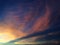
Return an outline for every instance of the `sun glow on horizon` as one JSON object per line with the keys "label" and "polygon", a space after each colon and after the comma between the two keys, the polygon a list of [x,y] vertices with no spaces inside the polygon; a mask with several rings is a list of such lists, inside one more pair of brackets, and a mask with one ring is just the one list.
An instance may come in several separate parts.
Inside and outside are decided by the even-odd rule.
{"label": "sun glow on horizon", "polygon": [[9,41],[14,39],[14,36],[8,33],[0,33],[0,42],[5,43]]}
{"label": "sun glow on horizon", "polygon": [[9,27],[0,26],[0,41],[1,43],[5,43],[12,40],[16,38],[15,35],[12,34],[12,29],[8,28]]}
{"label": "sun glow on horizon", "polygon": [[7,25],[4,26],[5,25],[1,26],[3,25],[0,25],[0,43],[4,43],[8,42],[12,40],[16,40],[14,39],[25,36],[26,34],[18,30],[14,29]]}

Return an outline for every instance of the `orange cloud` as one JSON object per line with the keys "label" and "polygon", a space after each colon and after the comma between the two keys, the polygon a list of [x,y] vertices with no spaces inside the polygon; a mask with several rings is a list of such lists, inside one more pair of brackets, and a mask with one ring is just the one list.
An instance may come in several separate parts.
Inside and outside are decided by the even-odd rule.
{"label": "orange cloud", "polygon": [[44,15],[40,17],[35,21],[33,26],[32,27],[29,32],[32,33],[36,32],[43,31],[48,28],[49,28],[49,24],[50,18],[49,19],[50,15],[50,11],[48,7],[46,7],[46,10]]}

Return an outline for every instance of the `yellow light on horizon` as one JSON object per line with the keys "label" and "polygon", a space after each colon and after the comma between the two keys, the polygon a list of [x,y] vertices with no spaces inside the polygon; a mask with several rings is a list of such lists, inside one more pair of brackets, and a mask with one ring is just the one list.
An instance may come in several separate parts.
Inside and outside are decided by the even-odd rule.
{"label": "yellow light on horizon", "polygon": [[0,26],[0,43],[5,43],[9,41],[14,40],[16,38],[15,35],[12,34],[12,29],[8,27],[4,26]]}
{"label": "yellow light on horizon", "polygon": [[6,33],[0,33],[0,41],[1,43],[5,43],[9,41],[14,39],[14,36],[12,34],[8,33],[4,32]]}
{"label": "yellow light on horizon", "polygon": [[25,36],[26,36],[26,34],[18,30],[16,30],[12,28],[9,26],[0,26],[0,43],[5,43],[15,39],[18,38]]}

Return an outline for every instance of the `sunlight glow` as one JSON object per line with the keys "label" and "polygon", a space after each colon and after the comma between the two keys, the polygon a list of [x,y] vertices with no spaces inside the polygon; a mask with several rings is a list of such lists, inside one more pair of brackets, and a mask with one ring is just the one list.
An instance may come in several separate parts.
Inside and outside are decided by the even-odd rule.
{"label": "sunlight glow", "polygon": [[15,37],[12,33],[11,29],[9,28],[7,28],[3,26],[4,27],[0,27],[0,41],[1,43],[5,43],[11,40],[15,39]]}
{"label": "sunlight glow", "polygon": [[10,41],[10,40],[14,39],[13,35],[12,35],[8,33],[0,33],[0,42],[4,42],[3,43]]}

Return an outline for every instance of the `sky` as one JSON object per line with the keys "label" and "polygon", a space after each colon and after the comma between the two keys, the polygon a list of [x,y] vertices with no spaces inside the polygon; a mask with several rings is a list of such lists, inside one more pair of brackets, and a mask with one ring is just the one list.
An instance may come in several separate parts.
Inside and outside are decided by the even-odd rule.
{"label": "sky", "polygon": [[59,7],[60,3],[59,4],[60,1],[58,0],[48,0],[50,1],[46,0],[0,0],[0,42],[2,43],[6,43],[6,42],[10,43],[11,41],[11,43],[18,42],[18,40],[20,44],[20,38],[22,42],[42,42],[46,41],[44,42],[49,41],[55,41],[55,40],[59,42],[60,40],[59,34],[60,32],[60,20],[59,22],[60,18],[60,5]]}

